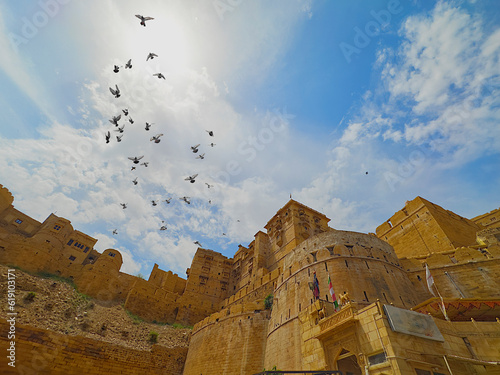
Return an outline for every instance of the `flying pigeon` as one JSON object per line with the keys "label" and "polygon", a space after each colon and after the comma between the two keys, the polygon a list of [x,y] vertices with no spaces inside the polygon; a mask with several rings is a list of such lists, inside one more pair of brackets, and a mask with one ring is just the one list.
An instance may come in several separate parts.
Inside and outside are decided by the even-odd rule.
{"label": "flying pigeon", "polygon": [[197,174],[193,174],[195,175],[189,176],[186,178],[185,179],[186,181],[190,181],[190,183],[194,183],[195,182],[195,178],[199,175]]}
{"label": "flying pigeon", "polygon": [[130,116],[128,120],[130,123],[131,124],[135,123],[134,122],[134,121]]}
{"label": "flying pigeon", "polygon": [[138,180],[137,176],[133,181],[132,181],[134,185],[137,185],[138,183],[137,179]]}
{"label": "flying pigeon", "polygon": [[154,59],[154,57],[158,57],[159,56],[154,53],[149,53],[146,60],[147,61],[150,59]]}
{"label": "flying pigeon", "polygon": [[148,131],[150,130],[150,128],[153,124],[152,122],[151,124],[147,122],[146,121],[146,125],[145,130]]}
{"label": "flying pigeon", "polygon": [[201,243],[198,241],[196,241],[192,242],[200,247],[202,247]]}
{"label": "flying pigeon", "polygon": [[113,72],[116,73],[120,72],[119,71],[119,66],[115,65],[114,66]]}
{"label": "flying pigeon", "polygon": [[135,168],[137,167],[133,166],[131,167],[131,171],[133,171],[137,169]]}
{"label": "flying pigeon", "polygon": [[210,200],[207,202],[210,204],[213,202]]}
{"label": "flying pigeon", "polygon": [[146,25],[146,23],[145,22],[149,20],[153,20],[155,18],[150,17],[146,17],[141,15],[134,15],[141,20],[140,24],[145,27]]}
{"label": "flying pigeon", "polygon": [[152,202],[152,206],[156,206],[157,204],[155,200],[150,201]]}
{"label": "flying pigeon", "polygon": [[163,134],[158,134],[156,135],[152,137],[151,137],[150,141],[154,141],[156,143],[160,143],[161,140],[160,139],[161,136],[163,136]]}
{"label": "flying pigeon", "polygon": [[105,134],[106,142],[107,143],[111,142],[110,141],[110,136],[111,136],[109,131]]}
{"label": "flying pigeon", "polygon": [[127,208],[127,204],[125,203],[120,203],[120,204],[124,210],[125,209]]}
{"label": "flying pigeon", "polygon": [[210,188],[214,186],[207,183],[205,183],[209,189]]}
{"label": "flying pigeon", "polygon": [[116,129],[114,130],[120,133],[123,133],[124,131],[125,124],[123,125],[121,126],[123,127],[119,127]]}
{"label": "flying pigeon", "polygon": [[125,69],[129,68],[130,70],[132,67],[131,59],[129,59],[125,66]]}
{"label": "flying pigeon", "polygon": [[121,140],[123,136],[123,133],[122,135],[116,136],[117,142],[121,142]]}
{"label": "flying pigeon", "polygon": [[145,165],[143,166],[148,167],[149,162],[144,162],[139,165]]}
{"label": "flying pigeon", "polygon": [[153,76],[156,76],[160,79],[165,79],[163,80],[167,79],[165,77],[162,73],[157,73],[153,74]]}
{"label": "flying pigeon", "polygon": [[198,151],[198,147],[201,145],[199,144],[195,146],[191,146],[191,149],[193,153],[197,153]]}
{"label": "flying pigeon", "polygon": [[145,156],[140,156],[138,157],[128,157],[128,159],[133,161],[134,164],[138,164],[140,159],[141,159]]}
{"label": "flying pigeon", "polygon": [[126,117],[127,116],[128,116],[129,111],[127,110],[129,109],[123,109],[122,111]]}
{"label": "flying pigeon", "polygon": [[217,144],[211,143],[210,146],[213,147]]}
{"label": "flying pigeon", "polygon": [[195,158],[198,159],[204,159],[204,155],[206,155],[204,153],[199,155]]}
{"label": "flying pigeon", "polygon": [[117,229],[114,229],[112,233],[114,235],[118,234]]}
{"label": "flying pigeon", "polygon": [[116,97],[114,98],[119,98],[120,96],[120,91],[117,85],[115,85],[116,89],[117,90],[115,90],[110,87],[109,89],[111,93]]}
{"label": "flying pigeon", "polygon": [[189,204],[191,203],[189,199],[191,198],[189,197],[185,197],[187,196],[180,198],[179,199],[184,201],[188,204]]}
{"label": "flying pigeon", "polygon": [[161,232],[162,231],[167,230],[167,227],[163,225],[163,226],[160,227]]}
{"label": "flying pigeon", "polygon": [[208,132],[209,136],[212,136],[213,138],[214,134],[213,131],[209,130],[205,130]]}
{"label": "flying pigeon", "polygon": [[168,204],[170,204],[170,201],[173,199],[171,198],[169,198],[164,201]]}
{"label": "flying pigeon", "polygon": [[111,120],[108,121],[116,126],[118,126],[118,122],[121,118],[121,115],[117,115],[119,116],[113,116]]}

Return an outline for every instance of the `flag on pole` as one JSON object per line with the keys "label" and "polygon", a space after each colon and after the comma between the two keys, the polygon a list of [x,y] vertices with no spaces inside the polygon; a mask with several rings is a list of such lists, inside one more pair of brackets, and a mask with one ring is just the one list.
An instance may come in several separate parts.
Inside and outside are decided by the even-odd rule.
{"label": "flag on pole", "polygon": [[331,280],[330,275],[328,277],[328,282],[329,290],[334,306],[334,307],[337,312],[338,308],[338,303],[337,298],[334,291]]}
{"label": "flag on pole", "polygon": [[432,288],[433,284],[434,286],[434,281],[427,264],[426,265],[426,275],[427,285],[430,292],[435,298],[436,296],[436,295]]}
{"label": "flag on pole", "polygon": [[451,321],[450,320],[447,314],[446,309],[443,298],[434,284],[434,281],[427,264],[426,265],[426,277],[428,288],[431,293],[434,297],[437,297],[432,287],[434,286],[438,295],[441,300],[441,304],[440,305],[438,304],[439,307],[443,315],[447,321]]}
{"label": "flag on pole", "polygon": [[319,299],[320,293],[319,288],[319,284],[318,280],[316,276],[316,272],[314,272],[313,277],[313,282],[314,288],[313,293],[315,300]]}

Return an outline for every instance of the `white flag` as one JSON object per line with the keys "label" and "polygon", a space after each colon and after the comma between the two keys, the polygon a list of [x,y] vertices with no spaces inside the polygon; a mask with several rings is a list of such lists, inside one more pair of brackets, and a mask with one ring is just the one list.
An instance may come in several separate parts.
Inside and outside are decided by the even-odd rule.
{"label": "white flag", "polygon": [[436,295],[432,288],[434,281],[427,264],[426,265],[426,275],[427,285],[430,292],[430,293],[436,297]]}

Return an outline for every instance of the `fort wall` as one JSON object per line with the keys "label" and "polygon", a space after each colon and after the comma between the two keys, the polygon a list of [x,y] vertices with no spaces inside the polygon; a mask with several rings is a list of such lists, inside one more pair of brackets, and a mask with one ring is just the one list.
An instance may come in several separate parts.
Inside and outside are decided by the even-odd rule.
{"label": "fort wall", "polygon": [[269,319],[268,311],[262,309],[263,305],[249,304],[235,305],[218,313],[214,314],[195,325],[190,342],[190,349],[185,363],[184,375],[250,374],[262,372],[264,364],[263,360],[266,343],[266,336]]}
{"label": "fort wall", "polygon": [[386,222],[377,227],[376,232],[377,237],[387,241],[394,249],[398,257],[424,256],[436,252],[452,250],[456,247],[474,245],[476,241],[476,232],[483,228],[473,222],[440,207],[420,197],[406,203],[403,209],[397,212]]}
{"label": "fort wall", "polygon": [[[0,360],[0,372],[5,375],[23,374],[30,375],[141,375],[145,373],[159,375],[182,375],[184,362],[187,355],[187,348],[168,348],[152,344],[151,351],[136,350],[108,343],[79,336],[70,336],[28,326],[16,324],[15,338],[16,346],[16,367],[7,366],[7,359]],[[7,336],[9,325],[5,319],[0,319],[0,341],[4,349],[9,347]]]}
{"label": "fort wall", "polygon": [[481,299],[500,298],[500,246],[495,245],[482,252],[474,248],[459,248],[452,251],[434,254],[428,257],[423,257],[407,259],[401,259],[401,264],[406,271],[414,289],[418,295],[418,301],[433,297],[428,290],[424,265],[428,264],[431,274],[440,293],[445,298],[477,298]]}

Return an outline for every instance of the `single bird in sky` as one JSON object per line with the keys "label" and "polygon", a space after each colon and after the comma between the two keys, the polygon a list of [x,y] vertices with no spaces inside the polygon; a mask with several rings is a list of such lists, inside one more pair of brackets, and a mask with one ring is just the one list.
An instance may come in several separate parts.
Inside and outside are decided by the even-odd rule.
{"label": "single bird in sky", "polygon": [[152,206],[156,206],[157,204],[155,200],[150,201],[152,202]]}
{"label": "single bird in sky", "polygon": [[146,122],[145,130],[148,131],[150,130],[150,128],[153,124],[154,123],[149,124],[151,123]]}
{"label": "single bird in sky", "polygon": [[164,201],[168,204],[170,204],[170,201],[173,199],[171,198],[169,198]]}
{"label": "single bird in sky", "polygon": [[154,53],[149,53],[146,60],[147,61],[150,59],[155,59],[153,58],[158,57],[158,55]]}
{"label": "single bird in sky", "polygon": [[137,177],[132,181],[134,185],[137,185],[138,183],[138,178]]}
{"label": "single bird in sky", "polygon": [[109,131],[105,134],[106,142],[107,143],[109,143],[110,142],[110,138],[111,136]]}
{"label": "single bird in sky", "polygon": [[210,188],[214,186],[209,184],[210,183],[205,183],[209,189]]}
{"label": "single bird in sky", "polygon": [[202,247],[202,244],[198,241],[196,241],[192,242],[200,247]]}
{"label": "single bird in sky", "polygon": [[130,116],[128,120],[131,125],[132,123],[133,125],[134,121]]}
{"label": "single bird in sky", "polygon": [[193,174],[195,175],[189,176],[186,178],[185,179],[185,180],[191,182],[189,183],[193,183],[195,182],[195,178],[199,175],[197,174]]}
{"label": "single bird in sky", "polygon": [[214,143],[211,143],[210,146],[213,147],[217,144]]}
{"label": "single bird in sky", "polygon": [[119,66],[115,65],[114,66],[113,72],[116,73],[120,72],[119,71]]}
{"label": "single bird in sky", "polygon": [[203,161],[205,153],[204,155],[204,153],[199,155],[195,158],[198,159],[202,159]]}
{"label": "single bird in sky", "polygon": [[139,15],[134,15],[141,20],[140,24],[145,27],[146,25],[146,23],[145,22],[149,20],[153,20],[155,18]]}
{"label": "single bird in sky", "polygon": [[143,166],[148,167],[149,162],[144,162],[139,165],[145,165]]}
{"label": "single bird in sky", "polygon": [[163,224],[160,228],[161,231],[167,230],[167,227],[164,225]]}
{"label": "single bird in sky", "polygon": [[131,171],[133,171],[137,169],[135,168],[137,167],[133,166],[131,167]]}
{"label": "single bird in sky", "polygon": [[120,96],[120,91],[117,85],[115,85],[116,89],[117,90],[115,90],[110,87],[109,89],[111,93],[116,97],[114,98],[119,98]]}
{"label": "single bird in sky", "polygon": [[139,159],[140,160],[145,156],[141,156],[137,157],[128,157],[128,159],[133,161],[134,164],[138,164],[139,163]]}
{"label": "single bird in sky", "polygon": [[119,116],[113,116],[111,120],[108,121],[116,126],[118,126],[118,122],[121,118],[121,115],[117,115]]}
{"label": "single bird in sky", "polygon": [[166,80],[165,76],[161,73],[156,73],[152,75],[155,76],[156,76],[160,79],[162,79]]}
{"label": "single bird in sky", "polygon": [[182,200],[188,204],[189,204],[191,203],[189,199],[191,198],[189,197],[184,196],[184,197],[178,199]]}
{"label": "single bird in sky", "polygon": [[213,138],[214,134],[213,131],[209,130],[205,130],[208,132],[209,136],[212,136]]}
{"label": "single bird in sky", "polygon": [[116,135],[117,142],[121,142],[123,135],[124,134],[117,136]]}
{"label": "single bird in sky", "polygon": [[150,138],[150,141],[154,141],[156,143],[160,143],[161,139],[159,138],[164,135],[162,134],[158,134]]}
{"label": "single bird in sky", "polygon": [[193,153],[197,153],[198,151],[198,147],[201,145],[199,144],[195,146],[191,146],[191,149]]}
{"label": "single bird in sky", "polygon": [[119,127],[116,129],[114,130],[120,133],[123,133],[124,131],[125,124],[123,125],[120,127]]}
{"label": "single bird in sky", "polygon": [[120,203],[120,204],[124,210],[125,209],[127,208],[127,204],[125,203]]}
{"label": "single bird in sky", "polygon": [[123,109],[122,111],[126,117],[127,116],[128,116],[129,111],[128,111],[127,107],[126,109]]}
{"label": "single bird in sky", "polygon": [[132,67],[131,59],[129,59],[125,66],[125,69],[131,69]]}
{"label": "single bird in sky", "polygon": [[112,233],[113,235],[117,235],[118,234],[117,229],[114,229]]}

